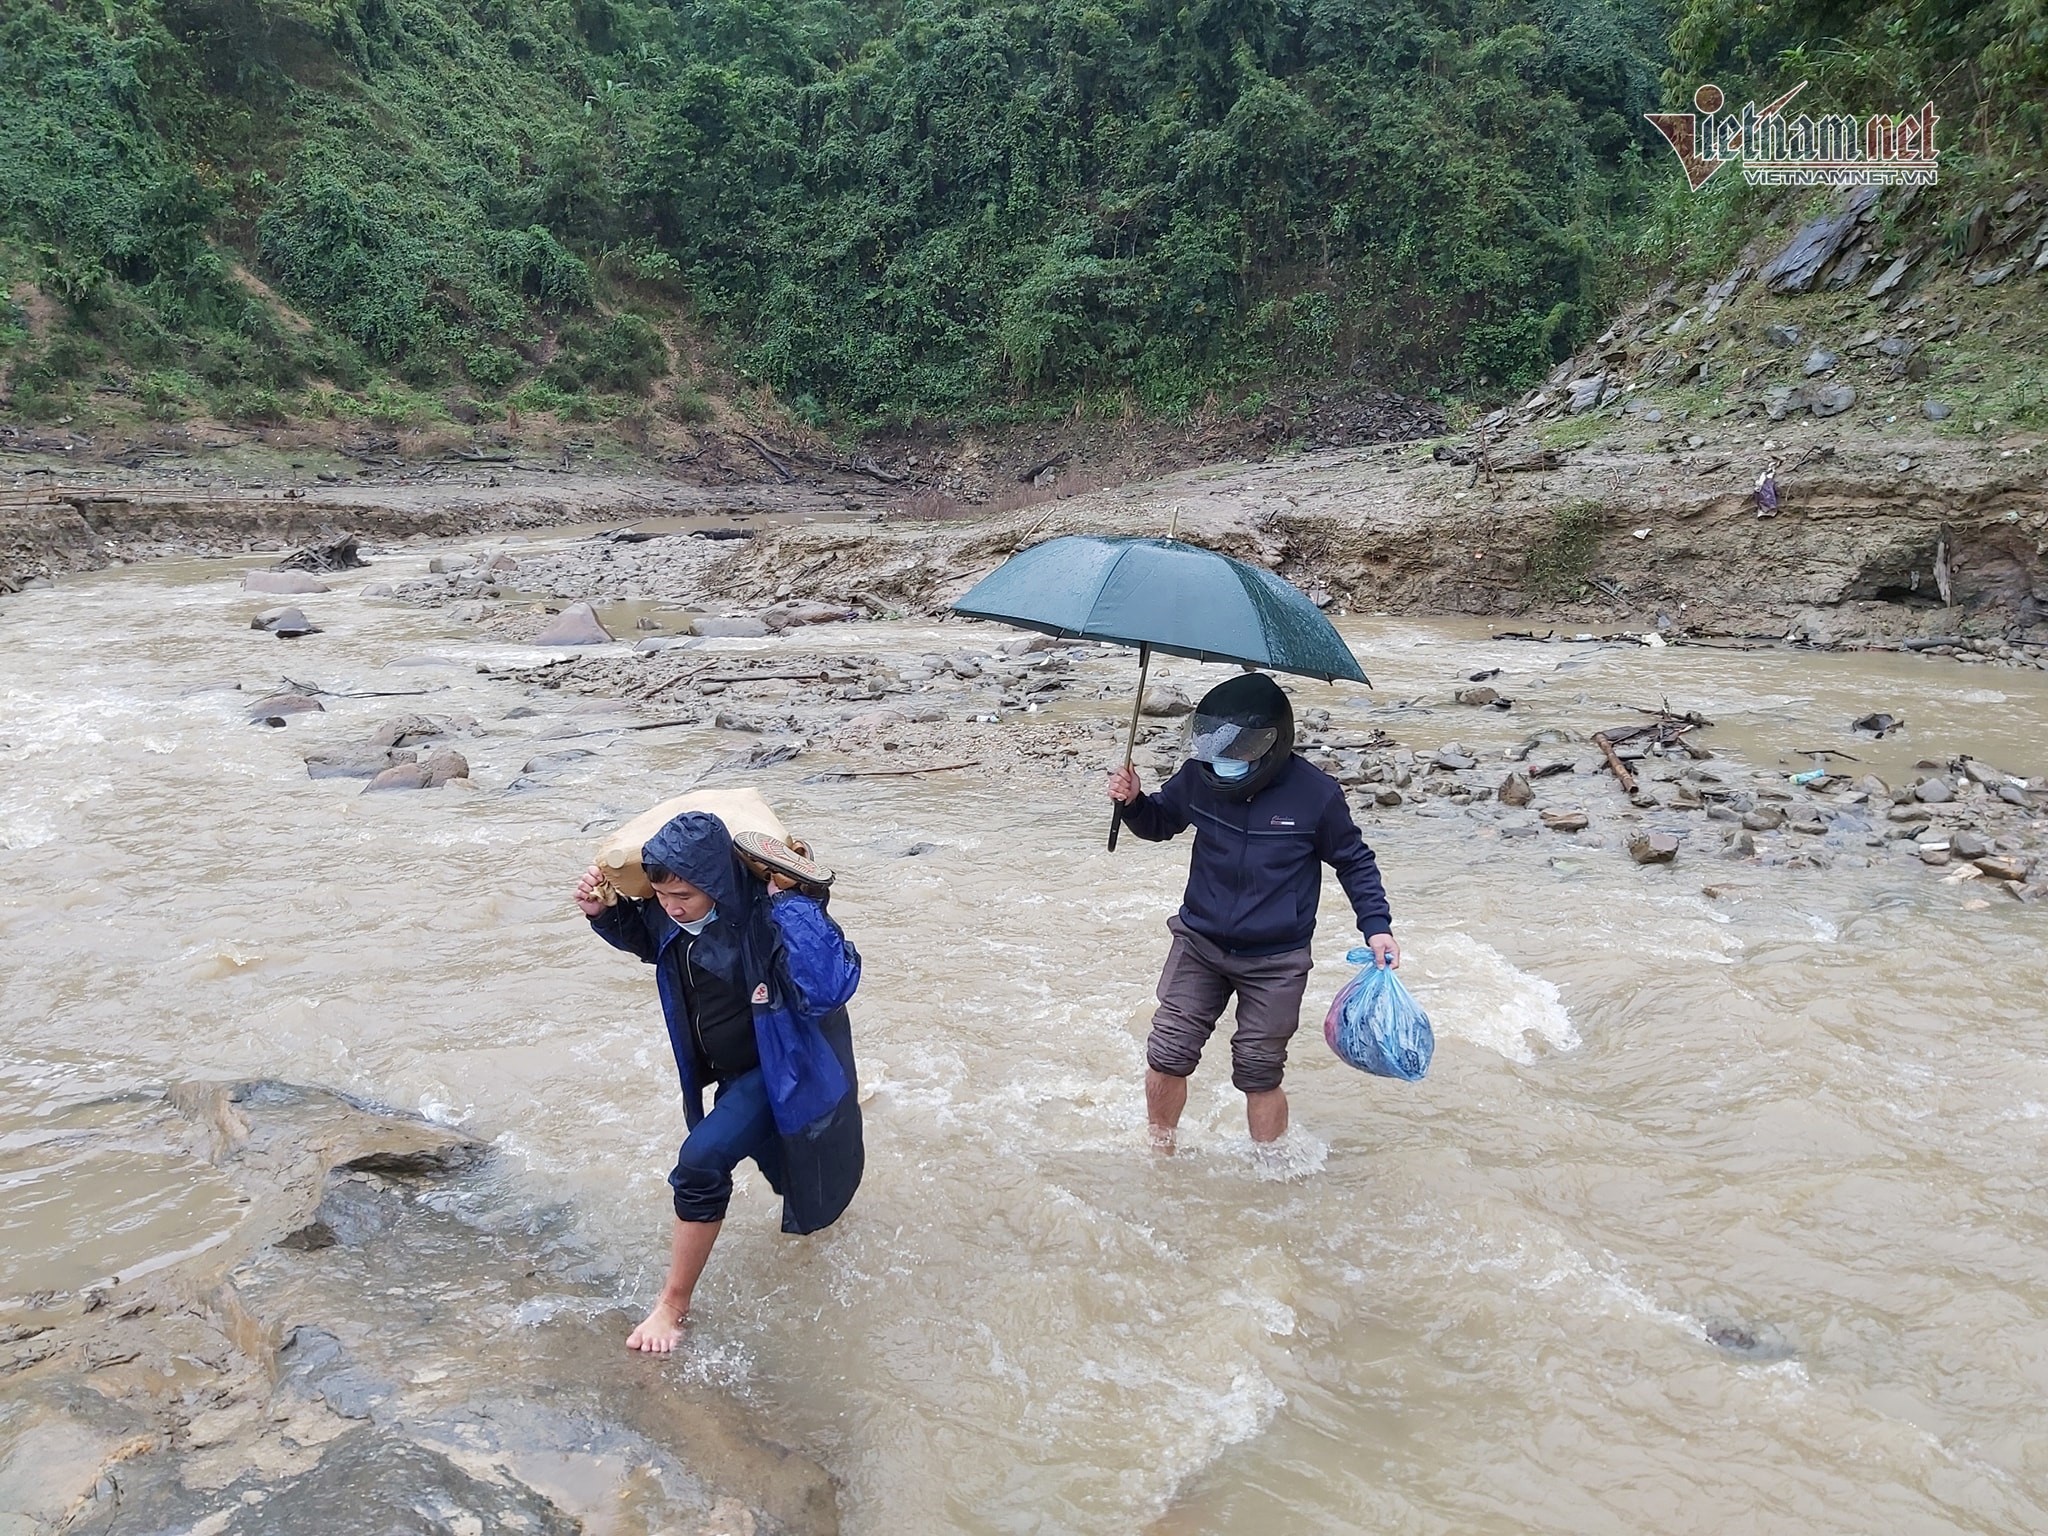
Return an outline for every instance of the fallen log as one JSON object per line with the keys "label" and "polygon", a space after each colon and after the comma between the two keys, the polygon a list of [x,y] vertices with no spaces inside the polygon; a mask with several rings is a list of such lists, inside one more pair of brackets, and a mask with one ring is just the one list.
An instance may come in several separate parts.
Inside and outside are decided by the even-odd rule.
{"label": "fallen log", "polygon": [[751,434],[743,432],[738,435],[761,456],[778,475],[784,483],[793,483],[796,478],[795,474],[770,450],[757,438]]}
{"label": "fallen log", "polygon": [[1632,796],[1636,791],[1636,783],[1632,774],[1616,753],[1613,744],[1604,732],[1595,732],[1590,739],[1601,748],[1610,769],[1625,792]]}

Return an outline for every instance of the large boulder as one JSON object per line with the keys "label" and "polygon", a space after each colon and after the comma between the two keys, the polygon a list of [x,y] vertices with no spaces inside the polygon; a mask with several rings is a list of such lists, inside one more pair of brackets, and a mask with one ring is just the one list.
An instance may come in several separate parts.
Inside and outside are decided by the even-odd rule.
{"label": "large boulder", "polygon": [[327,593],[332,589],[309,573],[296,570],[252,570],[244,573],[243,590],[251,592],[275,595],[297,595]]}
{"label": "large boulder", "polygon": [[544,646],[569,646],[609,644],[614,638],[598,618],[592,606],[586,602],[573,604],[562,612],[535,637],[531,643]]}

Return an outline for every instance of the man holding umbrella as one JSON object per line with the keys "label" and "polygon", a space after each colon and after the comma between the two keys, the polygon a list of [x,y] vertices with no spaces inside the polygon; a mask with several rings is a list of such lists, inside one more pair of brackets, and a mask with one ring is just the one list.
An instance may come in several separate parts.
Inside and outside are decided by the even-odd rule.
{"label": "man holding umbrella", "polygon": [[1170,1154],[1200,1053],[1233,993],[1238,1001],[1231,1050],[1233,1084],[1246,1095],[1250,1135],[1255,1142],[1273,1142],[1288,1128],[1288,1102],[1281,1086],[1288,1043],[1296,1030],[1307,981],[1323,863],[1335,869],[1377,963],[1398,966],[1400,954],[1375,856],[1363,841],[1337,782],[1293,753],[1294,723],[1289,699],[1272,677],[1250,672],[1211,689],[1192,716],[1189,759],[1156,794],[1146,794],[1129,762],[1110,776],[1108,788],[1123,824],[1140,838],[1162,842],[1193,826],[1195,839],[1183,905],[1167,925],[1174,938],[1156,991],[1159,1000],[1147,1046],[1146,1101],[1152,1144]]}

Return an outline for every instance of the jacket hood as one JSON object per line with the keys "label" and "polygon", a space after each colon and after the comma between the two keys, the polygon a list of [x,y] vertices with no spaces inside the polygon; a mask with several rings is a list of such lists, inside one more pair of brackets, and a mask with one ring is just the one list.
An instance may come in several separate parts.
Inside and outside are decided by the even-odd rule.
{"label": "jacket hood", "polygon": [[736,903],[734,848],[728,831],[720,819],[706,812],[686,812],[669,821],[644,844],[641,861],[658,863],[707,894],[721,910]]}
{"label": "jacket hood", "polygon": [[686,812],[671,820],[643,845],[642,860],[656,862],[711,897],[717,917],[692,945],[695,963],[750,991],[766,978],[773,942],[767,888],[740,864],[725,823],[707,812]]}

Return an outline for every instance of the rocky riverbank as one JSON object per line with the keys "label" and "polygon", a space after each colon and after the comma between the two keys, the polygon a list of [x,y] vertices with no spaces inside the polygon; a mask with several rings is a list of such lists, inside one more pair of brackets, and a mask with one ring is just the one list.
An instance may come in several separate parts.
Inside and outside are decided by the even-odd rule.
{"label": "rocky riverbank", "polygon": [[147,1161],[163,1208],[207,1212],[166,1255],[138,1246],[119,1270],[9,1299],[0,1315],[0,1529],[312,1536],[390,1529],[439,1532],[804,1533],[836,1530],[834,1487],[816,1464],[773,1445],[718,1391],[625,1354],[613,1280],[579,1251],[563,1219],[508,1204],[482,1174],[488,1150],[462,1134],[354,1104],[325,1092],[266,1083],[199,1083],[55,1110],[17,1142],[15,1156],[61,1146],[75,1178],[126,1159]]}

